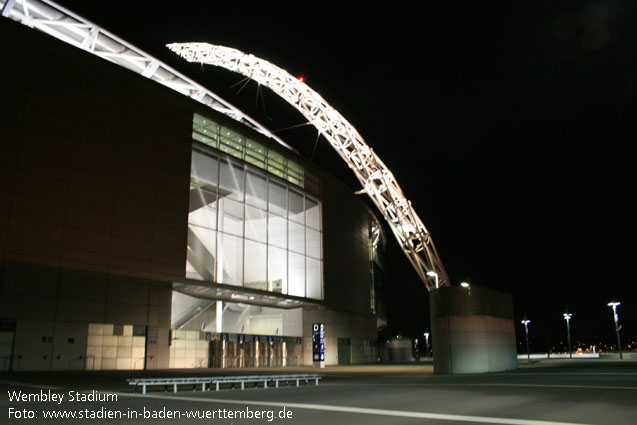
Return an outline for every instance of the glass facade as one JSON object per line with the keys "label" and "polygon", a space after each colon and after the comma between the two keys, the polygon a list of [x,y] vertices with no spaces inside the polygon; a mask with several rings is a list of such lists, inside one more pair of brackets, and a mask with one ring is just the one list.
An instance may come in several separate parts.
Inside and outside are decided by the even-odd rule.
{"label": "glass facade", "polygon": [[[297,186],[262,171],[249,161],[241,163],[222,153],[194,146],[192,153],[187,264],[186,278],[315,299],[323,299],[321,206],[319,201],[308,195]],[[239,135],[231,133],[226,142],[239,149]],[[223,152],[236,156],[232,153],[229,148]],[[265,151],[264,158],[273,153]]]}
{"label": "glass facade", "polygon": [[250,139],[203,116],[195,114],[193,118],[193,131],[192,138],[213,148],[246,162],[303,188],[305,181],[303,168],[295,162],[255,141]]}
{"label": "glass facade", "polygon": [[370,286],[370,307],[373,314],[379,313],[378,309],[379,305],[378,301],[381,297],[381,293],[383,288],[383,284],[385,264],[384,257],[386,241],[380,224],[372,218],[369,222],[369,243],[370,265],[370,273],[371,277]]}

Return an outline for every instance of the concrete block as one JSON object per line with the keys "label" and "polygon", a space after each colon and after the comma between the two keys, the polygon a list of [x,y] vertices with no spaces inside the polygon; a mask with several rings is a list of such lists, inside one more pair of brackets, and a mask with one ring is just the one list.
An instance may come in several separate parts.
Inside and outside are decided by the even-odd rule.
{"label": "concrete block", "polygon": [[105,358],[103,357],[101,361],[101,370],[115,370],[117,367],[117,360],[115,357],[111,358]]}
{"label": "concrete block", "polygon": [[517,368],[516,348],[512,301],[509,295],[488,289],[474,286],[468,288],[458,287],[443,287],[430,292],[430,298],[434,363],[434,373],[450,374],[496,372]]}

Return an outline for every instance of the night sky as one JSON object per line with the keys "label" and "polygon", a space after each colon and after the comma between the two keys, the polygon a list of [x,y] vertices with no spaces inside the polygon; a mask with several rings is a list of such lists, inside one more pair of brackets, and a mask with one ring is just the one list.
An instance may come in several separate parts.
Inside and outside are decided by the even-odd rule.
{"label": "night sky", "polygon": [[[513,294],[518,335],[523,336],[522,316],[528,314],[532,347],[538,350],[565,338],[564,306],[572,313],[572,339],[594,343],[614,340],[612,312],[607,304],[612,297],[622,301],[619,312],[624,338],[637,339],[636,236],[634,197],[637,77],[637,3],[625,1],[536,3],[533,8],[451,2],[425,2],[423,12],[405,3],[386,3],[358,9],[342,9],[342,3],[299,4],[295,9],[248,5],[242,2],[176,2],[164,8],[154,2],[59,0],[61,4],[182,71],[241,108],[274,131],[305,122],[302,116],[266,89],[257,97],[256,82],[237,93],[241,76],[210,67],[184,63],[163,46],[171,42],[203,41],[233,47],[263,58],[301,77],[349,120],[392,171],[431,234],[454,285],[464,281]],[[387,302],[389,325],[382,337],[399,333],[418,337],[428,326],[428,294],[393,239],[388,243]],[[278,133],[301,153],[357,188],[352,174],[323,138],[315,148],[316,130],[307,126]]]}

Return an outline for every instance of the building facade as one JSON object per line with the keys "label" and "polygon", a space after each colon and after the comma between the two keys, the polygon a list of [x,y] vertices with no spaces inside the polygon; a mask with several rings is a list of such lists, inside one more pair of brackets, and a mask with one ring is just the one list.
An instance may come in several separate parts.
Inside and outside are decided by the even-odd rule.
{"label": "building facade", "polygon": [[378,219],[365,202],[333,176],[252,128],[151,80],[5,17],[0,20],[0,41],[5,53],[0,101],[2,133],[0,163],[0,370],[88,370],[291,366],[312,364],[312,323],[326,324],[325,361],[326,365],[376,362],[377,328],[383,325],[382,289],[384,233]]}

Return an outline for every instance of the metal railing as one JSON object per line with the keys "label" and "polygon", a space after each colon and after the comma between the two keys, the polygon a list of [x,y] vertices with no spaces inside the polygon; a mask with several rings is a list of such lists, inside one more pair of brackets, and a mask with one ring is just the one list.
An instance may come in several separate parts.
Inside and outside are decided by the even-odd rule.
{"label": "metal railing", "polygon": [[272,382],[277,389],[282,382],[289,386],[294,382],[298,388],[303,381],[307,386],[311,380],[317,385],[322,376],[317,374],[288,374],[286,375],[260,375],[238,376],[198,377],[166,378],[135,378],[126,380],[130,385],[135,387],[133,391],[137,392],[137,388],[141,386],[142,390],[142,394],[146,394],[148,386],[164,386],[167,391],[170,385],[176,394],[179,385],[191,385],[194,391],[197,385],[201,385],[201,391],[205,391],[214,385],[216,392],[220,390],[221,386],[229,384],[229,388],[234,388],[234,384],[241,384],[241,389],[245,389],[245,384],[254,384],[256,388],[262,383],[264,388],[268,388]]}

